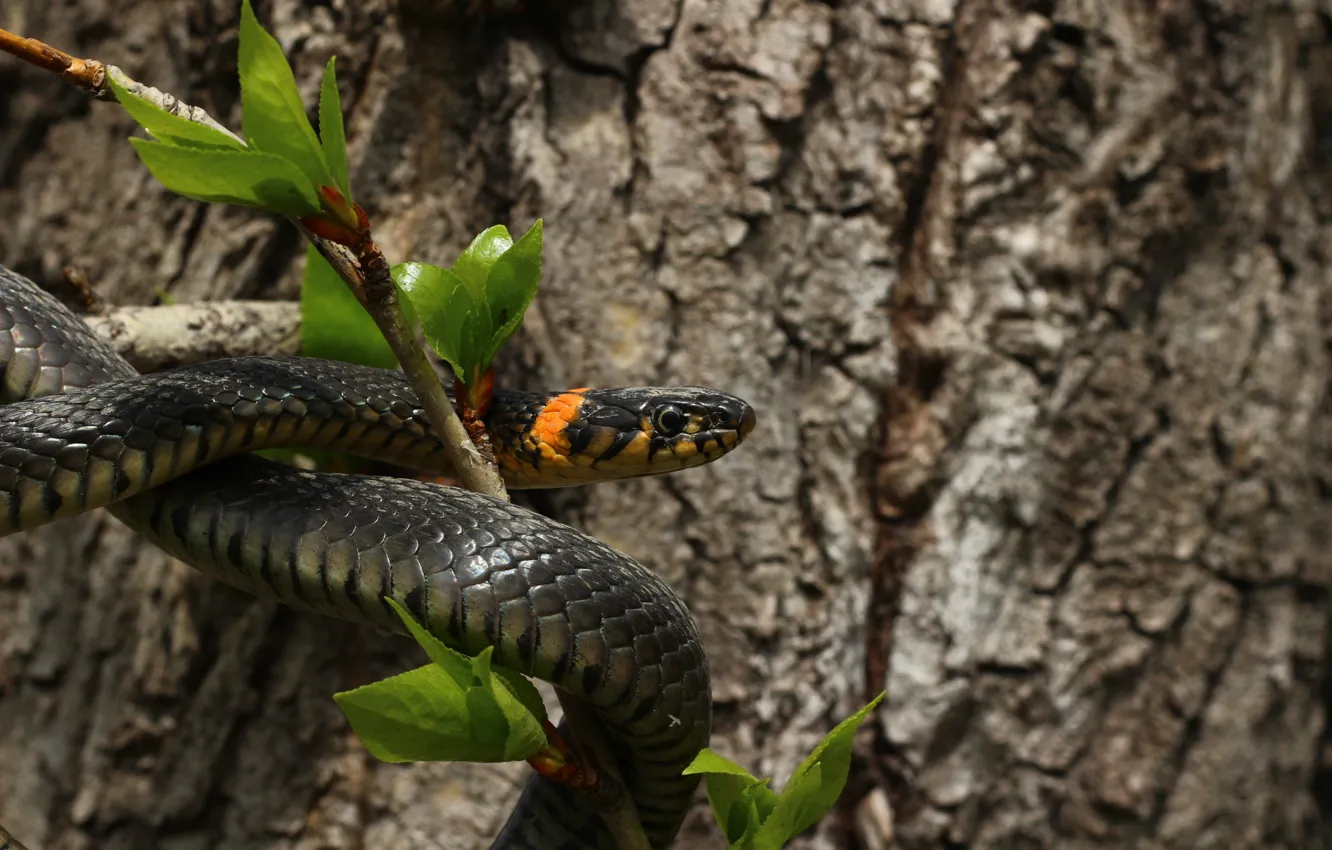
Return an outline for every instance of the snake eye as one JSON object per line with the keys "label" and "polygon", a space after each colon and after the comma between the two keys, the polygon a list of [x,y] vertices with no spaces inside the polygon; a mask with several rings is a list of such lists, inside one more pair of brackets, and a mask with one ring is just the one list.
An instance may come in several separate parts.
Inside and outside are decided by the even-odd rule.
{"label": "snake eye", "polygon": [[684,413],[677,407],[670,405],[664,405],[654,415],[654,427],[662,437],[674,437],[683,431],[687,421]]}

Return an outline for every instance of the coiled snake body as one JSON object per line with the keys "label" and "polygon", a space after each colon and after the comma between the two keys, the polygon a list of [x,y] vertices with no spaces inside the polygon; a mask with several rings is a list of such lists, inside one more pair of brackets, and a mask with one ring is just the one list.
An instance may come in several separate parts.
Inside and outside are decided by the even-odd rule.
{"label": "coiled snake body", "polygon": [[[682,602],[652,572],[596,540],[533,512],[462,490],[401,479],[303,472],[246,453],[256,449],[296,446],[343,451],[445,475],[449,469],[404,376],[395,372],[302,358],[238,358],[140,377],[77,317],[35,284],[0,267],[0,537],[102,506],[161,548],[220,581],[292,606],[399,633],[403,627],[382,598],[399,601],[443,641],[469,654],[493,645],[496,663],[548,681],[590,704],[601,721],[653,846],[670,845],[698,783],[680,771],[708,740],[711,708],[707,663],[695,623]],[[708,462],[736,446],[754,425],[754,412],[740,400],[712,390],[681,388],[498,394],[488,423],[509,487],[549,487],[669,471]],[[591,802],[539,776],[530,784],[494,846],[545,850],[613,847]]]}

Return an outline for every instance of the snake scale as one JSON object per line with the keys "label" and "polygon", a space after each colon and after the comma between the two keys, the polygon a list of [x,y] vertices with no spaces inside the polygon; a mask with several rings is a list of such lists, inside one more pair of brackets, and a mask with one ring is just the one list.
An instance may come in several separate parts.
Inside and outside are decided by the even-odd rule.
{"label": "snake scale", "polygon": [[[397,478],[306,472],[249,454],[261,448],[300,447],[342,451],[436,474],[450,472],[404,374],[307,358],[250,357],[210,362],[141,377],[74,314],[35,284],[0,265],[0,537],[102,507],[167,552],[219,581],[300,609],[402,634],[403,628],[383,597],[400,602],[445,643],[471,654],[493,645],[496,663],[547,681],[589,704],[602,725],[651,843],[660,849],[672,843],[698,783],[680,771],[709,739],[711,700],[706,656],[693,617],[666,584],[643,566],[589,536],[528,510],[456,488]],[[566,391],[562,393],[498,393],[487,421],[509,487],[550,487],[673,471],[709,462],[737,446],[755,425],[754,411],[741,400],[714,390],[686,387]],[[572,850],[614,847],[591,802],[540,776],[533,778],[493,846],[510,850]]]}

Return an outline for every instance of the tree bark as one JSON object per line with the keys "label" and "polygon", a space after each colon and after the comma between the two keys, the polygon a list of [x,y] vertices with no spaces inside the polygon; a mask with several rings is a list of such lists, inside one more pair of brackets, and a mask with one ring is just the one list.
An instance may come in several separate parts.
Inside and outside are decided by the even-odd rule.
{"label": "tree bark", "polygon": [[[310,104],[327,56],[337,53],[357,192],[390,259],[448,262],[486,225],[546,219],[546,279],[527,322],[500,365],[502,381],[517,387],[686,383],[716,385],[756,404],[760,427],[741,450],[716,465],[680,475],[527,498],[659,571],[688,601],[705,630],[718,708],[713,747],[779,782],[834,723],[884,686],[890,695],[856,761],[844,808],[798,847],[1314,847],[1326,840],[1332,778],[1323,770],[1332,494],[1332,296],[1322,248],[1332,223],[1331,3],[1219,0],[1126,3],[911,0],[530,3],[522,10],[430,0],[271,0],[256,11],[288,50]],[[353,740],[331,693],[421,662],[411,646],[222,589],[94,515],[0,542],[0,823],[33,850],[73,848],[484,848],[514,801],[523,769],[375,763]],[[164,194],[125,144],[132,123],[37,71],[0,58],[0,261],[47,283],[74,264],[109,304],[148,304],[161,289],[181,300],[296,296],[303,244],[287,222]],[[0,25],[110,63],[239,127],[234,0],[57,4],[18,0],[0,9]],[[724,846],[701,803],[677,846]]]}

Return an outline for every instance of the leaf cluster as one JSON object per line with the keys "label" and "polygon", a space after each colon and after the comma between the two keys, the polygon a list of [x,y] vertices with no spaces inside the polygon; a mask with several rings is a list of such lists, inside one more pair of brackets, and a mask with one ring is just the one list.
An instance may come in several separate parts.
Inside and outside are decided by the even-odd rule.
{"label": "leaf cluster", "polygon": [[239,64],[244,142],[220,130],[181,118],[140,97],[135,96],[111,79],[107,81],[118,102],[154,138],[130,140],[144,165],[169,190],[200,201],[256,207],[296,218],[322,216],[351,228],[357,223],[350,192],[345,132],[335,73],[335,59],[330,59],[323,72],[318,113],[322,136],[316,133],[307,116],[290,66],[278,42],[260,26],[248,0],[243,0],[239,30]]}
{"label": "leaf cluster", "polygon": [[[447,363],[464,386],[474,386],[490,367],[498,351],[521,324],[540,284],[543,221],[539,220],[515,243],[506,227],[498,224],[479,234],[450,269],[421,262],[398,263],[389,270],[410,319],[419,323],[427,344]],[[302,354],[386,368],[396,367],[396,357],[368,314],[314,247],[307,249],[306,273],[302,289]]]}
{"label": "leaf cluster", "polygon": [[426,341],[453,369],[459,380],[471,387],[490,366],[497,352],[521,323],[537,291],[542,267],[542,220],[538,220],[516,243],[505,226],[496,225],[479,234],[449,269],[422,263],[405,263],[392,267],[392,278],[416,310]]}
{"label": "leaf cluster", "polygon": [[775,850],[816,823],[831,809],[844,788],[850,766],[854,737],[859,727],[886,695],[882,692],[874,700],[833,729],[796,770],[779,795],[768,786],[770,780],[756,778],[742,767],[709,749],[704,749],[683,773],[704,775],[711,806],[731,850]]}

